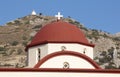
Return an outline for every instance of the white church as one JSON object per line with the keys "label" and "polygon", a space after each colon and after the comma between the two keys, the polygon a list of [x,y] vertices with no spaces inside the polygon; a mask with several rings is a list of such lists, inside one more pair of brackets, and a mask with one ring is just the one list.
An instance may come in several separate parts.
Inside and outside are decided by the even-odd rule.
{"label": "white church", "polygon": [[[27,47],[28,57],[28,67],[33,67],[38,63],[45,57],[49,56],[49,54],[55,54],[53,53],[63,52],[60,54],[67,53],[65,52],[69,53],[69,52],[73,53],[77,53],[83,55],[85,55],[93,59],[93,49],[94,45],[89,43],[82,31],[80,29],[73,25],[68,23],[61,20],[60,19],[61,16],[59,12],[58,15],[58,20],[52,23],[48,24],[41,29],[35,36],[31,42]],[[55,57],[49,61],[49,60],[44,64],[40,67],[56,67],[62,68],[65,61],[66,62],[69,64],[70,68],[76,68],[78,67],[87,68],[89,67],[94,68],[90,65],[86,65],[89,63],[83,60],[76,59],[76,57],[65,55],[63,56]],[[54,62],[56,63],[53,63]],[[86,64],[83,64],[84,63]]]}
{"label": "white church", "polygon": [[57,17],[57,20],[42,27],[34,37],[29,45],[27,45],[26,49],[27,55],[28,67],[26,68],[0,68],[0,76],[7,77],[31,77],[29,76],[34,77],[57,77],[96,77],[100,76],[105,77],[120,77],[120,70],[112,70],[104,69],[100,68],[98,64],[96,64],[93,60],[93,49],[95,45],[94,45],[90,43],[89,42],[82,31],[74,25],[67,22],[61,20],[62,16],[59,11],[58,15],[54,15]]}

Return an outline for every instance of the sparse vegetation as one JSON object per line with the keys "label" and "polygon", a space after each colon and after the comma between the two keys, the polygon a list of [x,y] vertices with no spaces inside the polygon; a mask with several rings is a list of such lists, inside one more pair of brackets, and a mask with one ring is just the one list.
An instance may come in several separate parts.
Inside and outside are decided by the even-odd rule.
{"label": "sparse vegetation", "polygon": [[6,49],[4,47],[0,47],[0,51],[5,51]]}
{"label": "sparse vegetation", "polygon": [[23,40],[27,40],[27,37],[25,36],[22,37]]}
{"label": "sparse vegetation", "polygon": [[41,23],[40,25],[37,25],[31,29],[38,29],[42,27]]}
{"label": "sparse vegetation", "polygon": [[46,21],[50,19],[46,18],[44,18],[45,21],[46,19]]}
{"label": "sparse vegetation", "polygon": [[116,37],[112,39],[115,41],[120,41],[120,37]]}
{"label": "sparse vegetation", "polygon": [[[69,23],[74,24],[72,25],[77,25],[78,26],[79,25],[80,27],[80,23],[77,21],[73,21],[70,19],[69,18]],[[81,24],[81,26],[82,26],[82,25]]]}
{"label": "sparse vegetation", "polygon": [[82,29],[86,31],[88,31],[88,29],[84,27],[80,27],[80,29]]}
{"label": "sparse vegetation", "polygon": [[15,21],[16,27],[18,24],[18,26],[22,24],[19,20],[15,20],[14,23]]}
{"label": "sparse vegetation", "polygon": [[25,22],[26,26],[27,25],[31,23],[28,21]]}
{"label": "sparse vegetation", "polygon": [[112,62],[111,62],[107,65],[109,66],[105,66],[105,69],[117,69],[116,65]]}
{"label": "sparse vegetation", "polygon": [[92,39],[93,38],[92,35],[88,35],[87,33],[87,38]]}
{"label": "sparse vegetation", "polygon": [[15,24],[12,22],[8,22],[7,25],[11,26],[11,25]]}
{"label": "sparse vegetation", "polygon": [[25,46],[27,46],[28,41],[27,43],[27,41],[23,41],[22,45]]}
{"label": "sparse vegetation", "polygon": [[33,38],[32,35],[29,39],[30,42]]}
{"label": "sparse vegetation", "polygon": [[[105,67],[105,69],[118,69],[118,68],[114,62],[114,55],[113,57],[114,53],[114,47],[110,47],[112,48],[108,49],[108,51],[102,51],[100,55],[101,56],[94,59],[95,60],[99,60],[97,63],[97,64],[102,65],[106,66]],[[119,52],[116,54],[119,55]],[[118,56],[117,58],[119,58]]]}
{"label": "sparse vegetation", "polygon": [[14,41],[10,43],[12,44],[10,45],[14,46],[18,45],[19,42],[18,41]]}
{"label": "sparse vegetation", "polygon": [[17,54],[20,55],[23,51],[23,50],[19,48],[17,51]]}

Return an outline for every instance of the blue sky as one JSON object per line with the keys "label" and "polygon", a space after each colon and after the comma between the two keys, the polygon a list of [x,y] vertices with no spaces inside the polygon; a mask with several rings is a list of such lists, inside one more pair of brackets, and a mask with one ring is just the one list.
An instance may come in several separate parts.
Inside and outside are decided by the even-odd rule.
{"label": "blue sky", "polygon": [[5,23],[16,19],[19,18],[29,15],[32,11],[33,9],[38,13],[42,13],[44,15],[48,15],[53,16],[58,13],[56,12],[60,12],[65,16],[63,17],[67,17],[69,16],[83,24],[88,28],[96,29],[101,30],[115,34],[114,33],[120,32],[120,0],[0,0],[0,25],[6,24]]}

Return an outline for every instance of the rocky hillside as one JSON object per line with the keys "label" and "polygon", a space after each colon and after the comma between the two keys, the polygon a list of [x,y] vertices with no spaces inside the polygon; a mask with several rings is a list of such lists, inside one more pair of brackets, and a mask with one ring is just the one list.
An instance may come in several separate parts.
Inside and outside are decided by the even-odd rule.
{"label": "rocky hillside", "polygon": [[[52,22],[56,21],[56,18],[51,16],[45,16],[41,14],[39,15],[31,15],[16,19],[16,20],[7,23],[3,26],[0,26],[0,67],[25,67],[26,65],[26,56],[25,47],[31,40],[37,32],[39,30],[46,24]],[[71,19],[73,18],[67,17],[69,18],[63,18],[63,21],[70,22],[68,23],[74,24],[83,31],[90,42],[96,45],[94,49],[94,56],[95,60],[101,67],[106,68],[119,68],[119,62],[120,56],[119,58],[120,37],[119,33],[114,35],[107,33],[106,32],[93,29],[89,29],[87,28],[79,22],[75,20]],[[116,52],[117,52],[117,54],[113,53]],[[113,56],[117,56],[118,57],[113,57]]]}

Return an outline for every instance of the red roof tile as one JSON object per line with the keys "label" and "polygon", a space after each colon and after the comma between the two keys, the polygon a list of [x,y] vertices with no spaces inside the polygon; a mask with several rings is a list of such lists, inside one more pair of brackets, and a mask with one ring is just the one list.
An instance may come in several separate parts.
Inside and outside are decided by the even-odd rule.
{"label": "red roof tile", "polygon": [[27,48],[30,47],[43,44],[48,43],[76,43],[83,44],[89,46],[94,47],[94,45],[89,43],[84,34],[81,30],[74,25],[63,21],[58,21],[48,24],[42,28],[40,29],[31,42],[27,47]]}

